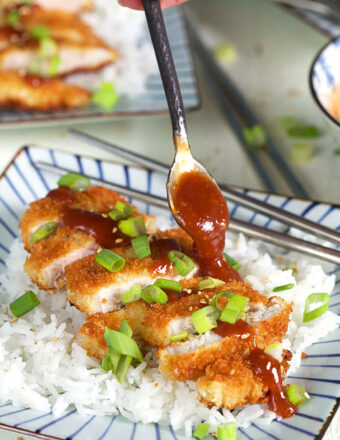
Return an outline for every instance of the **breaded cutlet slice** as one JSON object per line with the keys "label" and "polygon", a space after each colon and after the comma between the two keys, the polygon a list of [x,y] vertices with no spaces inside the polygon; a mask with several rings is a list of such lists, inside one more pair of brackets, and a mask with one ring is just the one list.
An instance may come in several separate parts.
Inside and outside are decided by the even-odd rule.
{"label": "breaded cutlet slice", "polygon": [[73,108],[84,107],[90,102],[91,94],[89,91],[77,86],[64,83],[60,78],[53,78],[46,80],[20,75],[15,71],[2,71],[0,74],[0,108],[35,111],[54,111]]}
{"label": "breaded cutlet slice", "polygon": [[241,291],[246,296],[251,298],[253,303],[265,305],[266,300],[259,293],[255,291],[248,285],[244,286],[243,283],[237,282],[227,283],[214,289],[207,289],[198,293],[197,289],[199,278],[195,277],[189,280],[181,280],[182,292],[179,294],[168,292],[168,301],[165,305],[154,304],[151,306],[142,300],[127,305],[124,309],[104,314],[97,314],[88,316],[85,323],[79,332],[82,347],[87,350],[89,355],[101,359],[107,349],[104,337],[105,326],[118,330],[122,318],[126,318],[133,328],[134,333],[147,343],[154,346],[163,346],[170,343],[170,336],[186,331],[191,334],[195,332],[191,317],[192,313],[203,306],[207,305],[212,298],[223,290],[231,291],[237,293]]}
{"label": "breaded cutlet slice", "polygon": [[[131,248],[115,248],[114,251],[125,258],[125,266],[119,271],[112,273],[96,262],[92,255],[69,265],[66,269],[66,284],[68,300],[81,311],[88,314],[105,313],[122,308],[122,294],[126,292],[134,285],[139,284],[143,287],[150,284],[158,278],[162,277],[173,280],[190,279],[198,273],[199,268],[196,262],[192,271],[185,277],[181,277],[173,264],[168,258],[168,251],[179,248],[188,255],[192,252],[192,239],[182,230],[178,228],[170,230],[157,232],[150,239],[151,256],[140,260],[135,257]],[[164,240],[165,252],[153,251],[153,244]]]}
{"label": "breaded cutlet slice", "polygon": [[[224,408],[231,410],[244,405],[249,404],[263,403],[268,400],[268,388],[256,374],[251,364],[247,358],[236,353],[231,355],[228,359],[219,359],[207,367],[204,375],[199,378],[197,382],[196,389],[201,401],[208,405],[216,405],[217,407]],[[283,380],[289,367],[290,352],[285,351],[283,360],[280,363],[280,371],[281,377]]]}
{"label": "breaded cutlet slice", "polygon": [[71,13],[58,10],[46,10],[38,8],[26,8],[24,12],[20,13],[20,18],[16,26],[10,26],[5,22],[0,29],[0,48],[1,50],[14,44],[19,44],[24,45],[31,37],[32,32],[37,26],[41,26],[48,28],[50,37],[59,44],[62,40],[75,43],[86,43],[92,45],[105,47],[106,45],[103,40],[94,34],[90,26],[79,19],[77,15]]}
{"label": "breaded cutlet slice", "polygon": [[233,354],[237,353],[243,356],[249,352],[250,343],[255,339],[257,348],[263,349],[270,344],[280,342],[284,336],[288,327],[289,317],[292,307],[279,297],[273,297],[264,305],[250,302],[250,307],[244,319],[251,326],[252,334],[247,334],[228,336],[223,338],[212,330],[202,335],[190,335],[187,341],[171,344],[158,350],[157,354],[159,361],[159,369],[165,378],[181,381],[186,380],[196,380],[203,375],[206,367],[221,358],[226,359]]}
{"label": "breaded cutlet slice", "polygon": [[[103,45],[99,45],[81,42],[74,42],[62,40],[58,42],[54,56],[58,57],[59,61],[56,72],[53,76],[62,76],[77,72],[90,72],[98,70],[105,66],[114,63],[119,57],[119,53],[116,49]],[[23,47],[19,44],[14,44],[0,51],[0,69],[4,71],[29,72],[33,71],[39,73],[39,76],[46,77],[51,77],[49,59],[41,60],[39,44],[37,40],[28,40]]]}
{"label": "breaded cutlet slice", "polygon": [[[47,196],[31,203],[21,218],[19,223],[22,239],[25,245],[25,249],[29,251],[35,244],[31,242],[31,238],[36,230],[46,223],[51,222],[62,223],[61,216],[65,206],[61,201]],[[106,213],[113,209],[118,201],[125,203],[129,203],[124,197],[120,196],[117,192],[101,186],[91,186],[83,191],[71,191],[73,202],[68,204],[68,208],[81,209],[88,211],[99,213]],[[154,223],[154,217],[148,215],[149,223]],[[140,215],[136,207],[133,216]]]}
{"label": "breaded cutlet slice", "polygon": [[[78,12],[91,10],[93,6],[93,0],[30,0],[30,5],[34,6],[49,10],[60,10],[67,11],[73,13],[78,13]],[[10,9],[25,4],[24,0],[0,0],[0,7],[5,9]]]}

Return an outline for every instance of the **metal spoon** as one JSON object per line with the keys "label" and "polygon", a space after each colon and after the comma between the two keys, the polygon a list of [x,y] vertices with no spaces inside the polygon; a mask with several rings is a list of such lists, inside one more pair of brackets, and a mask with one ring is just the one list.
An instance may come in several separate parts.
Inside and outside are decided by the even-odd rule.
{"label": "metal spoon", "polygon": [[216,182],[209,174],[205,167],[193,158],[188,141],[185,118],[185,114],[181,92],[175,67],[165,27],[159,0],[143,0],[144,9],[160,72],[169,109],[173,132],[173,139],[175,150],[175,157],[168,176],[167,183],[167,194],[170,209],[176,221],[181,225],[173,200],[173,195],[174,189],[178,183],[182,173],[194,171],[209,176],[212,182],[217,186]]}

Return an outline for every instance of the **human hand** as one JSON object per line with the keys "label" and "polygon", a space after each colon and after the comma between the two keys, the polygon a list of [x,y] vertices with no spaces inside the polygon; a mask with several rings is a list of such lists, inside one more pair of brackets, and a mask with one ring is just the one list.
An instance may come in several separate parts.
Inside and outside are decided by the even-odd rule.
{"label": "human hand", "polygon": [[[127,7],[134,9],[142,10],[144,9],[143,7],[142,0],[118,0],[121,5]],[[170,8],[171,7],[176,6],[189,0],[160,0],[161,5],[162,9]]]}

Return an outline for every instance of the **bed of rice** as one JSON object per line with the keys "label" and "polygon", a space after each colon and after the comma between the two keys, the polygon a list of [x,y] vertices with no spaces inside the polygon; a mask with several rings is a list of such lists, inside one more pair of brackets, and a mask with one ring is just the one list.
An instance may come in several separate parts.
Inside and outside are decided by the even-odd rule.
{"label": "bed of rice", "polygon": [[[276,416],[264,405],[249,405],[232,413],[226,410],[220,411],[216,408],[208,409],[196,399],[195,383],[175,383],[165,381],[156,368],[148,368],[148,363],[154,362],[152,354],[146,355],[146,360],[135,369],[130,368],[125,382],[120,385],[112,374],[104,372],[97,361],[88,357],[85,351],[75,342],[75,336],[85,317],[67,302],[63,293],[51,295],[36,290],[22,269],[25,255],[21,242],[15,241],[7,262],[8,272],[0,276],[1,287],[0,326],[0,403],[9,401],[18,406],[29,406],[34,409],[45,411],[51,410],[58,416],[71,405],[75,405],[80,414],[104,415],[120,413],[131,420],[146,423],[155,422],[173,425],[174,429],[184,428],[187,436],[191,436],[193,427],[203,420],[209,423],[213,432],[220,423],[236,420],[239,427],[247,427],[253,421],[259,424],[268,424]],[[255,240],[246,240],[244,236],[229,234],[226,251],[243,265],[240,272],[244,280],[250,283],[263,294],[271,297],[273,287],[290,283],[297,284],[293,289],[278,294],[288,301],[294,301],[294,309],[288,332],[283,344],[294,352],[291,371],[299,367],[302,350],[336,328],[340,321],[338,316],[330,312],[306,325],[301,324],[306,296],[314,292],[331,292],[335,283],[334,275],[327,275],[322,267],[314,261],[290,253],[282,257],[272,248],[265,247]],[[29,288],[34,288],[41,301],[41,305],[12,324],[12,315],[5,313],[8,304]],[[298,272],[293,276],[292,270],[282,270],[288,263],[297,259]]]}
{"label": "bed of rice", "polygon": [[124,95],[133,96],[137,95],[145,91],[145,86],[147,78],[150,74],[157,72],[157,65],[151,41],[146,31],[146,22],[144,13],[119,6],[118,1],[95,0],[95,6],[93,11],[81,14],[81,18],[91,26],[95,34],[99,36],[110,46],[118,49],[121,55],[119,60],[113,64],[102,69],[98,72],[90,73],[83,73],[72,75],[67,78],[67,82],[80,86],[92,91],[100,86],[103,81],[113,83],[117,92]]}

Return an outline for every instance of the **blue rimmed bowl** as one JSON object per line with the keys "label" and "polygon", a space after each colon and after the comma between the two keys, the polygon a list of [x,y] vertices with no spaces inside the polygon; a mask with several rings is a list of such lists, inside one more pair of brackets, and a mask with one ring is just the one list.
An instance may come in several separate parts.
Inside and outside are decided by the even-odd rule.
{"label": "blue rimmed bowl", "polygon": [[311,93],[314,100],[324,115],[331,126],[334,134],[339,135],[340,133],[340,121],[333,116],[330,111],[330,99],[332,91],[336,85],[340,84],[340,36],[337,36],[320,49],[311,66],[309,74],[309,84]]}

